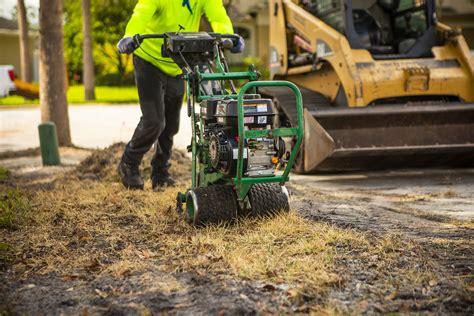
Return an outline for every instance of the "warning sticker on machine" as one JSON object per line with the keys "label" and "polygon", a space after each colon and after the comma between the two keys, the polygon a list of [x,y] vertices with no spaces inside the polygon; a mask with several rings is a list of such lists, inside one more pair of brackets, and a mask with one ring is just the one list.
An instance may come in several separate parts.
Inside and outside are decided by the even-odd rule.
{"label": "warning sticker on machine", "polygon": [[247,124],[253,124],[255,122],[254,117],[250,116],[248,117],[244,117],[244,123]]}
{"label": "warning sticker on machine", "polygon": [[258,124],[266,124],[267,122],[267,117],[265,116],[258,116]]}
{"label": "warning sticker on machine", "polygon": [[[233,159],[238,159],[238,150],[239,149],[235,148],[233,150]],[[248,150],[244,148],[243,154],[243,158],[245,159],[248,158]]]}
{"label": "warning sticker on machine", "polygon": [[257,108],[257,112],[266,112],[267,110],[267,105],[258,105]]}

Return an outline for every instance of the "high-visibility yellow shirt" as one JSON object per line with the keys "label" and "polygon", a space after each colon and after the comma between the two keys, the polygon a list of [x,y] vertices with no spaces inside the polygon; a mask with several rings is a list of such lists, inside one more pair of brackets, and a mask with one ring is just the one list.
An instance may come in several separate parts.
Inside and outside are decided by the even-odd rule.
{"label": "high-visibility yellow shirt", "polygon": [[[185,28],[181,32],[195,32],[199,31],[201,17],[205,15],[215,33],[229,33],[233,34],[233,27],[221,0],[139,0],[135,8],[132,16],[126,28],[125,37],[130,37],[138,34],[142,35],[147,34],[156,34],[180,31],[180,25]],[[162,39],[146,39],[134,53],[134,54],[151,63],[170,76],[176,76],[182,74],[181,68],[174,63],[172,59],[163,57],[161,53]]]}

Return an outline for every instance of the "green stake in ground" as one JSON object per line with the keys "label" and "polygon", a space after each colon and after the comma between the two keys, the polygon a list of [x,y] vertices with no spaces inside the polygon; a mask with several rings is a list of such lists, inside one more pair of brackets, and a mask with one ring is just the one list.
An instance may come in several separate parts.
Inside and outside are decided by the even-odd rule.
{"label": "green stake in ground", "polygon": [[56,126],[54,122],[45,122],[38,126],[39,135],[42,161],[44,166],[51,166],[60,165],[60,158]]}
{"label": "green stake in ground", "polygon": [[[134,40],[137,47],[145,39],[159,38],[164,40],[162,51],[164,56],[172,58],[182,69],[187,85],[188,111],[192,124],[192,141],[189,149],[192,153],[192,184],[190,189],[177,195],[177,209],[185,212],[188,222],[199,226],[233,220],[240,216],[265,216],[290,209],[288,192],[285,185],[303,139],[304,127],[302,98],[300,90],[292,83],[285,81],[258,81],[260,75],[252,65],[247,72],[229,72],[223,49],[232,49],[234,41],[239,39],[238,35],[207,33],[170,33],[150,35],[135,35]],[[286,87],[294,94],[296,102],[297,124],[293,126],[279,120],[274,102],[270,99],[262,98],[258,93],[258,88],[266,86]],[[233,80],[249,81],[237,89]]]}

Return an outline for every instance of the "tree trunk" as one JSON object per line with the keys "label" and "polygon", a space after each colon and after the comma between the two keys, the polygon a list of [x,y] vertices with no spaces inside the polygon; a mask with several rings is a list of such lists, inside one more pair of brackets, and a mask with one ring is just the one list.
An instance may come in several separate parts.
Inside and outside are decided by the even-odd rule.
{"label": "tree trunk", "polygon": [[22,81],[31,82],[32,78],[32,64],[30,51],[29,46],[29,31],[26,10],[24,0],[17,0],[17,15],[18,25],[20,37],[19,36],[20,48],[21,77]]}
{"label": "tree trunk", "polygon": [[42,122],[51,121],[55,123],[57,127],[59,146],[71,146],[71,142],[66,91],[66,70],[64,56],[62,0],[40,0],[40,14],[39,18],[40,26],[40,95],[41,117]]}
{"label": "tree trunk", "polygon": [[84,35],[83,44],[83,81],[85,89],[85,99],[90,101],[91,100],[95,100],[95,82],[94,67],[92,51],[91,23],[90,0],[82,0],[83,26],[83,37]]}

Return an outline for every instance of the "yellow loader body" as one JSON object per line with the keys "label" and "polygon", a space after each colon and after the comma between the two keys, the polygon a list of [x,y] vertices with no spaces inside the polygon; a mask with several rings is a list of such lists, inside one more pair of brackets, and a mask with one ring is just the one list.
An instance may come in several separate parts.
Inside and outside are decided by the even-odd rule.
{"label": "yellow loader body", "polygon": [[[350,28],[351,13],[354,19],[362,17],[363,22],[378,31],[377,24],[371,22],[370,10],[378,6],[379,1],[373,1],[372,8],[364,8],[369,1],[343,1],[342,16],[346,18],[344,33],[321,19],[308,9],[320,5],[315,1],[270,0],[270,71],[272,78],[290,80],[303,88],[306,116],[306,137],[297,171],[304,172],[422,166],[474,166],[474,63],[468,46],[460,33],[428,17],[426,30],[416,39],[412,38],[402,39],[392,46],[361,44],[356,41],[363,37]],[[293,103],[285,96],[286,92],[266,89],[263,93],[275,99],[281,111],[282,116],[293,122]],[[434,1],[427,0],[425,10],[434,10]],[[391,10],[396,18],[406,11]],[[422,9],[412,8],[413,15]],[[361,32],[354,23],[356,31]]]}

